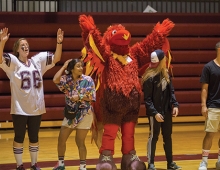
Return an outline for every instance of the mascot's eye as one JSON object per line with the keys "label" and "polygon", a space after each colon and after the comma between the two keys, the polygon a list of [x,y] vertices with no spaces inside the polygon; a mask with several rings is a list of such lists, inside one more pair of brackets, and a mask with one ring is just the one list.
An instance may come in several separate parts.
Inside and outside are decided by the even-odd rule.
{"label": "mascot's eye", "polygon": [[118,31],[114,30],[112,31],[112,35],[113,35]]}

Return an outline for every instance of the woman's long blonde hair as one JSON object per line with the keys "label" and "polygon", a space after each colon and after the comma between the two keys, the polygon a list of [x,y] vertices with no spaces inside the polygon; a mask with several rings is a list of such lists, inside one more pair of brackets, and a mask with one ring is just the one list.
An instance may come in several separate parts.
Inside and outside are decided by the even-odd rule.
{"label": "woman's long blonde hair", "polygon": [[169,84],[170,82],[169,76],[167,68],[164,68],[163,65],[165,61],[166,63],[166,57],[164,57],[160,62],[158,66],[156,68],[152,68],[148,67],[142,77],[142,84],[147,80],[150,78],[151,78],[159,74],[160,74],[160,83],[159,81],[158,86],[161,84],[161,81],[164,77],[165,79]]}

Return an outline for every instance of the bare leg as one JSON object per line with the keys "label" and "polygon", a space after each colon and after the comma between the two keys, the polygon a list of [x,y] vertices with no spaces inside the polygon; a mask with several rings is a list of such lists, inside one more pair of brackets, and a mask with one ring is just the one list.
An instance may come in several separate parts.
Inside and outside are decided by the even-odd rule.
{"label": "bare leg", "polygon": [[65,156],[66,146],[66,142],[70,134],[72,133],[73,129],[63,126],[61,126],[61,127],[58,139],[58,149],[57,147],[58,152],[58,156]]}
{"label": "bare leg", "polygon": [[220,139],[219,137],[218,145],[219,149],[218,150],[218,163],[215,164],[217,164],[216,167],[220,168]]}
{"label": "bare leg", "polygon": [[220,147],[220,137],[218,143],[219,149]]}
{"label": "bare leg", "polygon": [[214,137],[215,133],[213,132],[206,132],[206,134],[203,140],[203,149],[206,150],[210,150],[212,145],[212,141]]}
{"label": "bare leg", "polygon": [[76,132],[75,140],[76,142],[77,148],[78,146],[79,156],[80,160],[86,160],[87,152],[87,150],[85,144],[85,139],[89,130],[90,129],[77,129]]}
{"label": "bare leg", "polygon": [[23,147],[23,143],[18,143],[14,141],[13,142],[13,146],[16,147]]}
{"label": "bare leg", "polygon": [[[212,145],[212,141],[215,134],[214,132],[206,132],[206,134],[203,140],[202,156],[202,161],[200,165],[200,167],[202,167],[207,166],[208,158],[210,150]],[[203,164],[205,163],[206,165]]]}

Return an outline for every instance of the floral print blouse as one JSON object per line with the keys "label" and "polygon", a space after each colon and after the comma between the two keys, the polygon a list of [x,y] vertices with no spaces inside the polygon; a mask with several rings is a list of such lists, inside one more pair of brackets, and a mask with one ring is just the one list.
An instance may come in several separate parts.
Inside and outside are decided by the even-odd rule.
{"label": "floral print blouse", "polygon": [[[86,113],[87,113],[89,109],[92,109],[91,102],[96,100],[96,94],[95,85],[93,79],[89,76],[87,76],[83,74],[79,80],[74,83],[72,75],[71,74],[69,75],[65,75],[61,76],[59,84],[56,84],[60,91],[64,93],[65,95],[65,100],[66,104],[72,107],[75,107],[73,106],[77,103],[71,100],[72,96],[77,95],[78,95],[80,99],[79,100],[83,108],[86,105],[87,110],[82,112],[79,116],[78,114],[74,120],[69,120],[69,123],[72,124],[74,124],[73,123],[77,125],[83,118]],[[88,101],[80,100],[84,97],[86,97],[90,99],[91,100],[90,102]]]}

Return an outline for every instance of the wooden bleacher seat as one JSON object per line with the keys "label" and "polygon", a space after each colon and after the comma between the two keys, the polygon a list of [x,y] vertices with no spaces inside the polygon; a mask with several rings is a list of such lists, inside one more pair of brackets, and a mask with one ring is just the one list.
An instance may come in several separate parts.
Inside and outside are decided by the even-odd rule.
{"label": "wooden bleacher seat", "polygon": [[[200,38],[194,38],[196,37],[190,38],[192,37],[188,38],[182,37],[184,38],[172,37],[168,37],[169,41],[172,48],[172,50],[213,50],[215,46],[216,42],[218,42],[220,38],[204,38],[206,37]],[[56,38],[52,37],[28,37],[27,39],[29,43],[31,49],[37,51],[54,51],[56,46]],[[79,51],[81,50],[83,46],[81,37],[77,37],[71,38],[73,37],[66,37],[63,43],[63,50],[66,51],[76,50]],[[14,43],[18,38],[13,38],[11,37],[5,46],[5,50],[7,51],[11,51]],[[131,41],[131,45],[135,44],[134,43],[142,41],[144,37],[142,38],[137,38],[133,37]]]}
{"label": "wooden bleacher seat", "polygon": [[191,51],[185,50],[177,51],[173,50],[171,51],[173,59],[172,60],[172,65],[173,63],[188,64],[192,64],[196,63],[199,64],[203,64],[208,62],[212,60],[216,57],[216,53],[215,50],[199,50]]}

